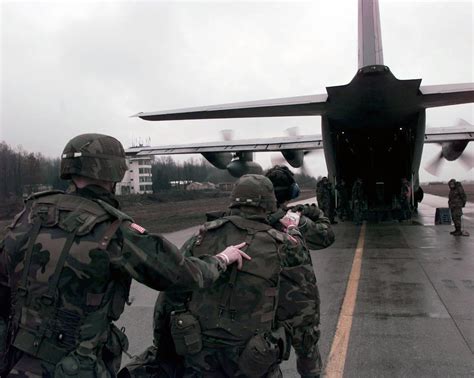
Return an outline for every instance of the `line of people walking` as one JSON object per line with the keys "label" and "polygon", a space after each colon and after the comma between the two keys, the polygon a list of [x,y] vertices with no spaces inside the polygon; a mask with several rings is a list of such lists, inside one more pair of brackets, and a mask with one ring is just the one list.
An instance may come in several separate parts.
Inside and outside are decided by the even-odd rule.
{"label": "line of people walking", "polygon": [[[11,377],[281,377],[280,362],[288,358],[290,345],[296,350],[298,374],[305,377],[320,377],[322,366],[318,345],[319,338],[320,298],[309,249],[324,249],[336,240],[329,220],[315,204],[289,207],[288,202],[298,196],[299,188],[290,170],[285,167],[274,167],[265,175],[246,175],[239,179],[231,195],[229,209],[213,216],[180,250],[162,236],[149,232],[121,210],[114,193],[115,184],[121,180],[127,168],[123,146],[114,137],[98,134],[84,134],[72,139],[66,146],[61,157],[61,178],[71,182],[68,191],[51,191],[33,194],[26,200],[24,210],[15,217],[4,240],[0,244],[0,377]],[[122,353],[128,351],[127,335],[113,324],[121,315],[128,300],[132,278],[161,292],[155,308],[153,345],[120,372]]]}

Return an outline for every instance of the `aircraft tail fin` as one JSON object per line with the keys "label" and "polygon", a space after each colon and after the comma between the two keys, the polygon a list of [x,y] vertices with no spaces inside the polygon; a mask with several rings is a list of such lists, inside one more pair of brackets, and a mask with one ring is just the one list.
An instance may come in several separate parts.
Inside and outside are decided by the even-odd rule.
{"label": "aircraft tail fin", "polygon": [[383,52],[381,34],[379,7],[378,0],[359,0],[358,7],[358,68],[360,68],[371,65],[383,65]]}

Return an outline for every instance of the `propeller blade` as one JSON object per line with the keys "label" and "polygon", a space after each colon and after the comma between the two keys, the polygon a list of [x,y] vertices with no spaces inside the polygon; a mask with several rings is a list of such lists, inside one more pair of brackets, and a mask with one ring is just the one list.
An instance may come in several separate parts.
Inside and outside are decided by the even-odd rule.
{"label": "propeller blade", "polygon": [[285,131],[289,137],[290,136],[295,137],[300,135],[298,126],[297,126],[286,129]]}
{"label": "propeller blade", "polygon": [[223,129],[225,130],[221,130],[222,139],[225,141],[229,141],[233,140],[234,132],[234,130],[230,129]]}
{"label": "propeller blade", "polygon": [[280,165],[284,165],[287,163],[285,158],[280,154],[279,153],[277,154],[272,154],[270,158],[271,160],[272,166]]}
{"label": "propeller blade", "polygon": [[435,176],[437,176],[440,168],[444,161],[442,151],[440,151],[424,168],[427,172]]}
{"label": "propeller blade", "polygon": [[474,165],[474,156],[468,152],[464,152],[457,160],[461,163],[464,168],[468,171],[472,169]]}

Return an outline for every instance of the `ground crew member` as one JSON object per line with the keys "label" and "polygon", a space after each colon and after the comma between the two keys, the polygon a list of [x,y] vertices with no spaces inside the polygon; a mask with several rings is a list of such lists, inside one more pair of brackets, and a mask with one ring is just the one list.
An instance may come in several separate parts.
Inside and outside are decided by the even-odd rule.
{"label": "ground crew member", "polygon": [[[205,224],[197,234],[185,243],[183,250],[186,255],[199,256],[203,253],[213,253],[218,250],[220,245],[244,237],[247,243],[245,250],[252,258],[252,264],[245,264],[241,271],[231,270],[209,290],[198,290],[186,295],[173,293],[160,294],[155,310],[154,327],[154,345],[128,367],[131,371],[128,376],[143,376],[143,370],[151,372],[152,358],[158,358],[160,367],[154,369],[154,376],[166,376],[162,364],[164,355],[168,355],[173,343],[177,354],[184,356],[185,377],[267,377],[282,376],[277,365],[287,353],[286,333],[283,327],[275,329],[275,322],[282,266],[298,266],[309,258],[302,248],[303,242],[297,228],[299,213],[290,213],[281,219],[286,224],[285,233],[277,231],[268,224],[267,216],[276,210],[276,200],[270,180],[260,175],[244,175],[237,182],[232,193],[230,209],[227,215]],[[170,331],[174,342],[168,343]],[[140,363],[146,364],[145,370],[139,368]]]}
{"label": "ground crew member", "polygon": [[350,215],[350,207],[349,200],[350,196],[349,189],[346,184],[344,179],[341,179],[339,183],[336,185],[336,189],[338,193],[339,205],[339,219],[342,221],[349,219]]}
{"label": "ground crew member", "polygon": [[463,214],[462,209],[466,205],[467,198],[463,188],[461,182],[457,182],[455,179],[451,179],[448,183],[450,190],[448,203],[455,228],[455,230],[449,233],[455,236],[461,236],[463,235],[468,236],[468,233],[462,231],[462,224],[461,219]]}
{"label": "ground crew member", "polygon": [[24,210],[15,217],[6,237],[0,244],[0,352],[1,376],[56,377],[114,377],[120,365],[122,351],[126,350],[128,341],[124,333],[112,324],[122,314],[133,278],[156,290],[200,288],[208,287],[226,270],[226,266],[236,261],[240,264],[246,255],[237,248],[245,244],[225,248],[214,256],[183,257],[175,246],[159,235],[151,234],[118,209],[118,203],[113,194],[115,183],[120,181],[127,169],[124,150],[120,142],[109,136],[98,134],[85,134],[73,138],[65,147],[61,161],[61,178],[73,180],[68,192],[52,191],[33,194],[26,201]]}
{"label": "ground crew member", "polygon": [[353,220],[357,226],[358,225],[362,224],[363,214],[365,207],[365,196],[362,179],[359,176],[354,183],[352,189],[352,196],[351,194],[352,202]]}
{"label": "ground crew member", "polygon": [[406,178],[402,178],[401,183],[400,196],[400,200],[401,214],[400,221],[404,220],[408,220],[411,219],[411,212],[410,208],[411,196],[411,188],[410,183]]}
{"label": "ground crew member", "polygon": [[[311,257],[308,250],[308,259],[298,266],[283,268],[280,285],[279,303],[277,313],[277,320],[285,325],[291,337],[291,343],[295,350],[297,358],[297,371],[303,377],[319,377],[322,369],[322,361],[318,346],[320,317],[320,301],[318,288]],[[335,239],[329,220],[315,204],[296,205],[292,210],[302,213],[298,227],[304,238],[307,246],[312,249],[322,249],[331,245]],[[271,217],[271,222],[277,230],[283,231],[283,224],[275,221],[283,218],[288,209],[288,202],[298,197],[299,189],[292,172],[285,166],[275,166],[265,174],[273,183],[276,197],[278,210]]]}
{"label": "ground crew member", "polygon": [[323,177],[317,184],[316,194],[319,207],[329,219],[332,225],[338,223],[334,220],[335,214],[335,203],[334,192],[332,186],[327,177]]}

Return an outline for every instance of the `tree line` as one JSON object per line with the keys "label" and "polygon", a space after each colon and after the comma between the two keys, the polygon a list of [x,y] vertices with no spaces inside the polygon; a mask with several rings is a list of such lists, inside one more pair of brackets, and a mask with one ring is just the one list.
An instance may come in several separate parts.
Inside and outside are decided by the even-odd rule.
{"label": "tree line", "polygon": [[[17,198],[35,191],[51,188],[64,190],[67,186],[67,182],[59,179],[60,159],[46,157],[39,153],[26,152],[22,147],[13,148],[3,141],[0,144],[0,199]],[[219,183],[226,182],[233,182],[237,179],[233,177],[226,171],[218,169],[211,165],[203,158],[192,158],[184,162],[177,162],[169,156],[156,158],[152,166],[153,189],[155,192],[172,188],[171,182],[179,182],[190,181]],[[316,179],[310,176],[297,174],[296,179],[301,186],[316,187]]]}
{"label": "tree line", "polygon": [[20,197],[25,194],[46,188],[51,188],[64,189],[67,185],[67,183],[59,179],[60,158],[48,158],[39,153],[33,153],[25,151],[22,147],[12,148],[3,141],[0,144],[0,199]]}

